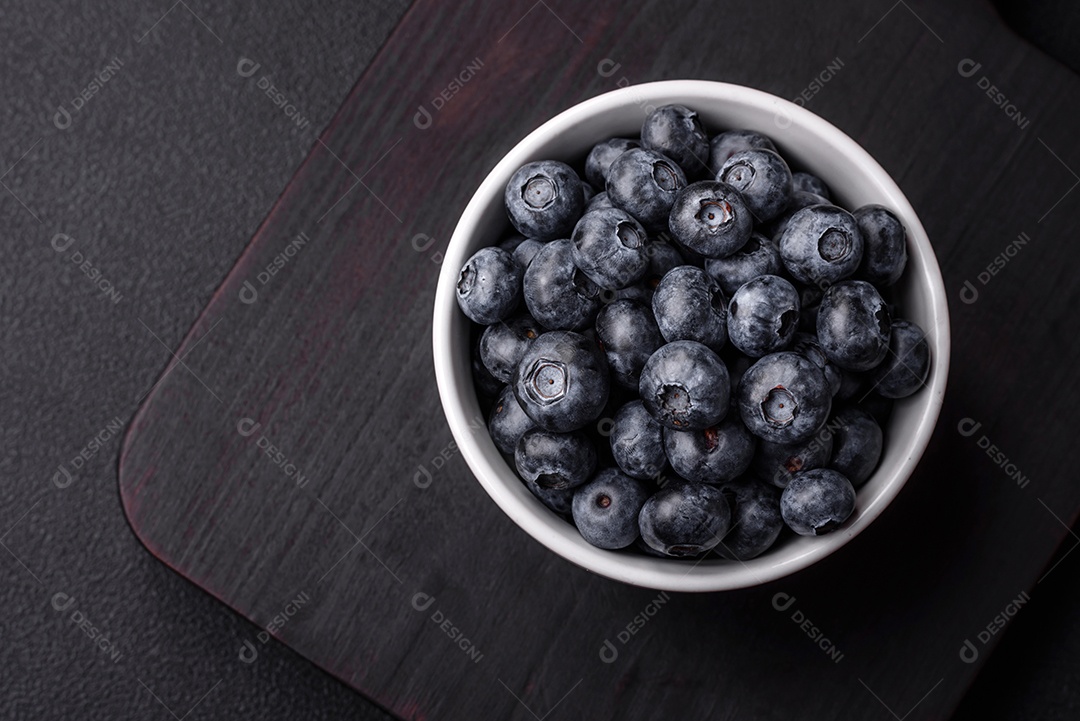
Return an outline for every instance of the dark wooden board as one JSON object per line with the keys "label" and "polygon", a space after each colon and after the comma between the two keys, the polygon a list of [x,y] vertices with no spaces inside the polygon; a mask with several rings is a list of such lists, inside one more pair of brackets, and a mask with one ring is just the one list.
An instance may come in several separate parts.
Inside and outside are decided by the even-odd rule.
{"label": "dark wooden board", "polygon": [[[135,532],[156,556],[323,668],[405,718],[846,718],[947,717],[1000,635],[985,631],[1040,579],[1080,505],[1071,467],[1076,342],[1077,176],[1080,154],[1072,129],[1080,107],[1080,79],[1011,35],[983,2],[837,4],[822,12],[776,0],[721,8],[705,3],[648,3],[634,10],[561,1],[443,4],[418,0],[351,94],[179,350],[131,426],[120,460],[120,493]],[[944,413],[920,468],[891,508],[861,537],[811,569],[761,588],[720,594],[665,596],[598,578],[544,551],[498,511],[458,458],[440,409],[431,366],[430,316],[440,251],[476,184],[506,150],[546,118],[581,100],[628,82],[682,77],[725,80],[796,98],[859,140],[895,177],[919,213],[939,255],[952,305],[953,363]],[[1030,121],[1021,128],[979,86],[984,76]],[[984,285],[978,275],[1011,246],[1005,266]],[[980,291],[976,303],[958,299],[968,279]],[[969,57],[982,66],[966,78],[957,65]],[[956,429],[968,417],[982,425],[969,437]],[[960,657],[966,639],[980,652],[970,664]],[[607,641],[619,652],[610,664],[601,657]],[[989,457],[982,446],[992,444],[1008,462]],[[1030,481],[1022,486],[1006,474],[1015,468]]]}

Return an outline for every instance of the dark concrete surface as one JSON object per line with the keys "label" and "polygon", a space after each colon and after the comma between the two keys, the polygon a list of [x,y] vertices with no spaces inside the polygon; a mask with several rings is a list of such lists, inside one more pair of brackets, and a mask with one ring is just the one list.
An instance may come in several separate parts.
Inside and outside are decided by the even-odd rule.
{"label": "dark concrete surface", "polygon": [[[170,359],[170,354],[242,251],[322,129],[409,5],[402,0],[357,3],[144,2],[90,3],[25,0],[0,6],[0,238],[7,256],[0,268],[0,425],[4,438],[0,479],[0,719],[374,719],[387,717],[362,697],[277,643],[259,644],[255,627],[154,559],[135,538],[121,510],[116,469],[121,431]],[[266,75],[308,123],[301,129],[256,83]],[[250,79],[236,71],[243,56],[262,65]],[[245,640],[259,648],[254,663],[239,660]],[[66,130],[53,123],[59,105],[72,117]]]}
{"label": "dark concrete surface", "polygon": [[[275,642],[258,644],[256,628],[155,560],[138,542],[123,517],[116,488],[116,460],[121,430],[171,358],[170,354],[210,298],[331,116],[407,7],[407,2],[257,4],[192,2],[42,3],[23,0],[0,7],[0,237],[9,256],[0,267],[0,427],[5,437],[0,472],[0,717],[53,719],[386,718],[372,704]],[[1003,642],[962,706],[957,718],[1075,719],[1079,704],[1080,626],[1071,601],[1080,589],[1080,554],[1059,553],[1060,564],[1007,631]],[[271,76],[286,108],[237,71],[243,57],[261,65],[257,76]],[[257,658],[239,658],[246,641],[257,647]]]}

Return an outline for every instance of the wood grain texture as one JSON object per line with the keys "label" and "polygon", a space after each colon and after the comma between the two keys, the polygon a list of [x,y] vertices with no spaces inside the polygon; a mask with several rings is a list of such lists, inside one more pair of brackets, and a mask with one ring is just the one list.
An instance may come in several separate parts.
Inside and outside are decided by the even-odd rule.
{"label": "wood grain texture", "polygon": [[[635,11],[559,2],[445,5],[419,0],[358,84],[177,353],[177,358],[136,418],[120,459],[120,490],[133,527],[152,553],[304,655],[404,718],[813,718],[942,718],[953,708],[996,640],[977,637],[1010,602],[1037,582],[1080,505],[1069,471],[1067,411],[1076,398],[1074,321],[1077,212],[1072,166],[1080,166],[1072,120],[1080,109],[1080,80],[1012,36],[984,3],[838,5],[824,25],[812,10],[770,2],[725,7],[723,42],[704,32],[718,11],[704,3],[647,3]],[[952,304],[954,354],[949,389],[939,428],[915,476],[893,505],[862,537],[811,569],[758,590],[667,598],[593,576],[549,554],[499,513],[459,459],[441,414],[431,366],[429,325],[439,254],[477,182],[515,142],[554,113],[619,84],[629,82],[685,77],[725,80],[797,98],[861,142],[896,179],[916,208],[938,252]],[[978,85],[984,76],[1031,122],[1019,128]],[[1023,231],[1031,239],[984,285],[977,278]],[[1021,488],[981,446],[983,436],[1031,481]],[[803,618],[843,655],[832,658],[798,625]],[[811,83],[837,57],[843,70],[818,87]],[[972,305],[957,296],[969,279],[980,292]],[[966,638],[981,652],[972,664],[959,657]],[[969,438],[956,430],[965,417],[982,424]],[[970,78],[957,71],[966,57],[982,64]],[[796,599],[784,612],[773,607],[778,592]],[[478,60],[482,64],[468,82],[451,83]],[[606,640],[619,651],[612,663],[600,658]],[[421,105],[432,115],[429,127],[414,122]]]}

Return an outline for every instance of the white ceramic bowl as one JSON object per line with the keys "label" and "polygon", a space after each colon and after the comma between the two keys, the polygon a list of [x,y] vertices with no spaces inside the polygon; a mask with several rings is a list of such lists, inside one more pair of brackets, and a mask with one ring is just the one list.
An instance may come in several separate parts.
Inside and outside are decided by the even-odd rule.
{"label": "white ceramic bowl", "polygon": [[[528,135],[499,162],[480,185],[462,215],[446,250],[436,293],[433,324],[434,363],[441,401],[454,437],[467,464],[493,500],[523,530],[555,553],[593,572],[634,585],[672,591],[704,592],[741,588],[764,583],[803,569],[833,552],[866,528],[897,495],[920,459],[936,424],[945,389],[950,354],[948,310],[942,278],[930,241],[912,207],[893,180],[868,153],[840,130],[803,108],[761,91],[724,83],[678,79],[632,86],[600,95],[564,111]],[[558,517],[535,499],[500,455],[486,430],[471,374],[469,322],[456,305],[455,284],[461,267],[478,248],[497,243],[512,231],[503,204],[503,189],[516,168],[530,161],[550,158],[573,162],[584,157],[595,143],[613,136],[638,136],[644,116],[654,107],[672,103],[683,104],[697,111],[710,134],[737,127],[753,129],[770,136],[788,161],[821,177],[832,191],[835,202],[850,209],[869,203],[879,203],[895,211],[909,232],[909,262],[898,292],[903,317],[915,321],[927,332],[932,362],[926,389],[897,402],[885,433],[885,451],[875,474],[858,492],[855,512],[841,528],[823,537],[794,537],[748,562],[708,560],[697,563],[599,549],[588,544],[570,524]]]}

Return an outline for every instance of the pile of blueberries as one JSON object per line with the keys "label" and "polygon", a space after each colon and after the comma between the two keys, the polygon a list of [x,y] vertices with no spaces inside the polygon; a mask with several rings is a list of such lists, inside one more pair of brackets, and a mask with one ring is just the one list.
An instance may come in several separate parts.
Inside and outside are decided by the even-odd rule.
{"label": "pile of blueberries", "polygon": [[754,558],[774,545],[787,528],[800,535],[821,535],[842,526],[856,508],[856,488],[868,481],[880,458],[892,402],[923,387],[931,361],[925,333],[916,324],[898,318],[889,293],[907,264],[906,231],[896,216],[885,207],[870,204],[850,212],[833,203],[826,183],[809,173],[792,171],[770,138],[751,130],[728,130],[710,138],[694,110],[669,104],[648,114],[638,139],[614,138],[596,144],[583,164],[584,182],[572,166],[554,159],[528,163],[516,171],[505,188],[505,207],[516,234],[473,255],[461,270],[455,290],[461,310],[477,325],[473,372],[479,395],[492,400],[488,426],[493,442],[513,463],[524,485],[552,511],[571,521],[590,544],[607,549],[633,549],[656,556],[697,559],[710,552],[736,561]]}

